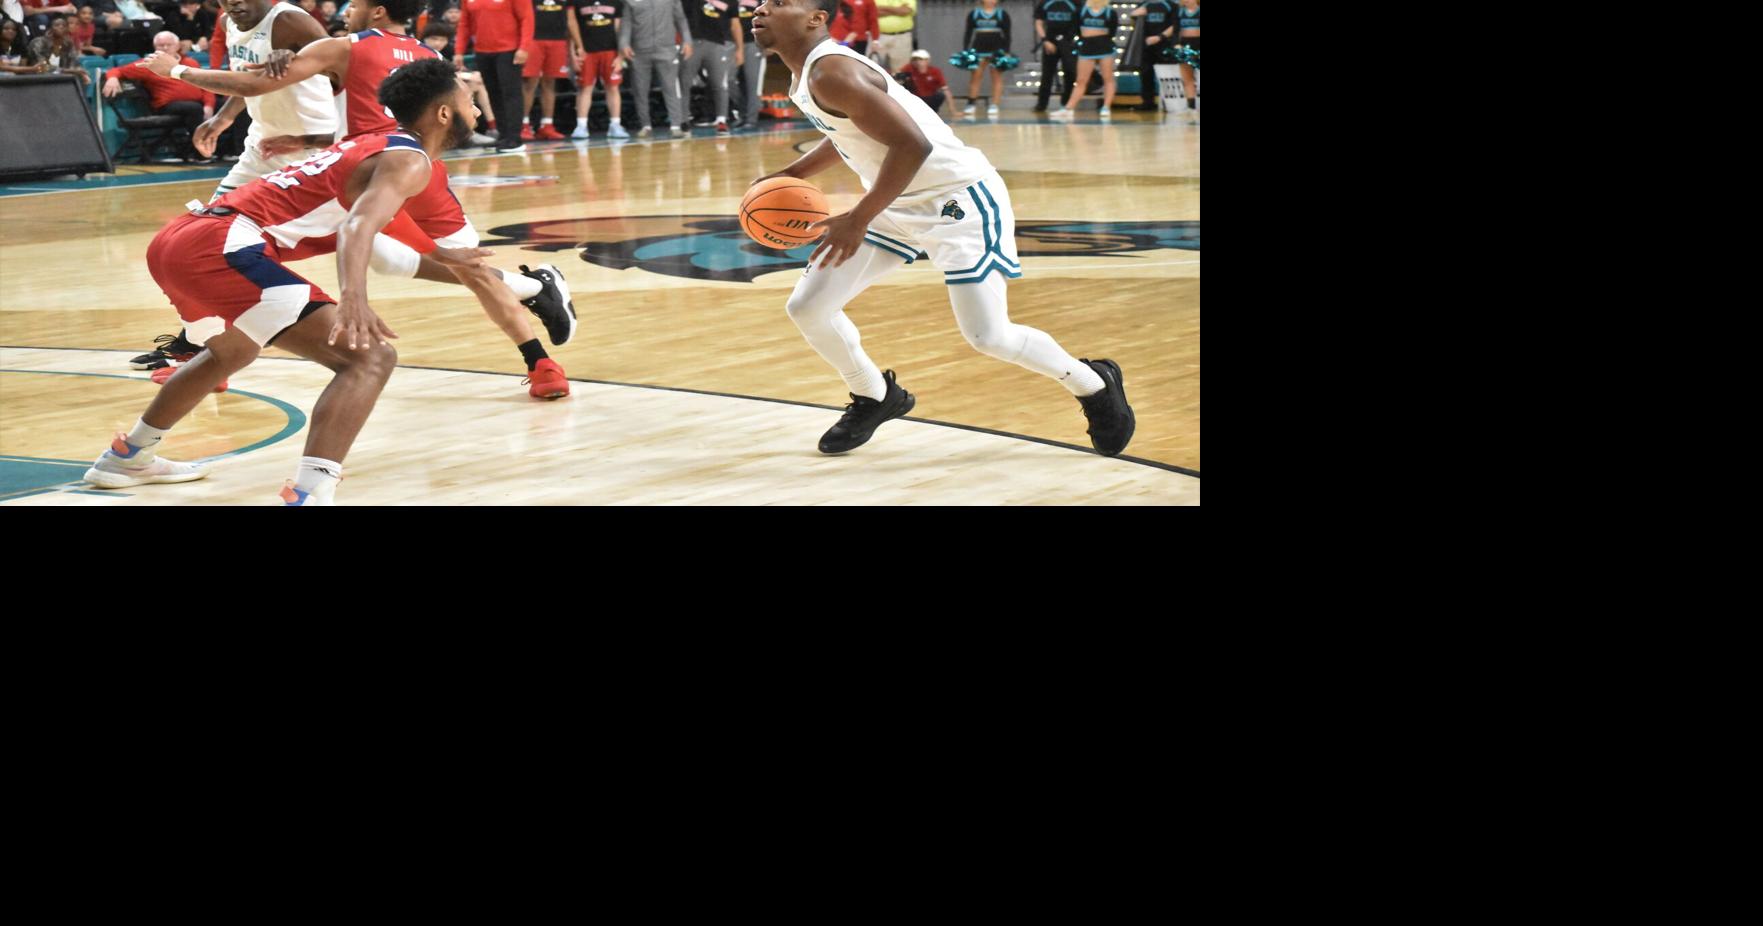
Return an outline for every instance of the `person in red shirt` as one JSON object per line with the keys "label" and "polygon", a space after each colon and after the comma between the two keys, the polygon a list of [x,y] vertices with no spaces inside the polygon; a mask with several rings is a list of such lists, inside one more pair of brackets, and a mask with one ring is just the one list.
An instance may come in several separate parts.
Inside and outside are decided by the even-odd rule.
{"label": "person in red shirt", "polygon": [[531,54],[534,41],[534,20],[532,0],[463,0],[456,38],[454,64],[464,70],[464,54],[475,51],[477,67],[494,106],[499,137],[496,147],[499,152],[512,153],[526,150],[520,134],[526,120],[521,108],[522,90],[521,70]]}
{"label": "person in red shirt", "polygon": [[[126,65],[108,69],[101,93],[107,98],[115,97],[120,91],[121,80],[133,80],[142,84],[149,94],[151,108],[156,114],[181,116],[191,133],[205,120],[213,115],[215,104],[214,94],[187,83],[157,74],[146,66],[146,58]],[[191,68],[200,67],[196,59],[179,55],[181,40],[174,32],[162,31],[154,36],[154,46],[157,51],[176,58],[179,63]],[[189,160],[196,160],[193,148],[185,157]]]}
{"label": "person in red shirt", "polygon": [[77,8],[67,0],[20,0],[25,23],[30,25],[32,35],[40,35],[48,30],[51,19],[54,14],[77,15]]}
{"label": "person in red shirt", "polygon": [[[354,0],[345,18],[352,34],[311,43],[295,55],[278,51],[265,63],[239,72],[195,70],[181,72],[181,79],[200,88],[257,97],[323,74],[345,94],[346,141],[396,131],[398,126],[379,100],[379,90],[391,74],[411,63],[440,58],[437,52],[403,31],[419,0]],[[539,316],[555,346],[567,343],[576,331],[576,318],[561,271],[549,264],[518,274],[483,265],[467,272],[425,260],[417,250],[382,235],[374,241],[372,269],[385,275],[467,285],[478,298],[488,316],[511,338],[526,362],[534,398],[555,398],[568,395],[567,379],[561,367],[550,359],[533,333],[526,312]],[[445,164],[434,162],[430,183],[444,193],[408,203],[405,210],[426,235],[443,246],[476,247],[479,237],[455,196],[449,194]],[[285,259],[298,261],[335,245],[315,237],[298,245]],[[153,70],[169,74],[173,63],[162,55],[146,62]],[[281,139],[264,139],[266,149]]]}
{"label": "person in red shirt", "polygon": [[[521,136],[523,140],[564,140],[565,136],[556,131],[553,123],[556,97],[556,79],[569,79],[571,58],[568,26],[571,16],[571,0],[533,0],[534,23],[532,51],[523,68],[523,123]],[[535,91],[539,91],[541,103],[541,123],[536,135],[526,119],[532,108]]]}
{"label": "person in red shirt", "polygon": [[929,50],[919,49],[912,53],[909,67],[895,74],[896,80],[918,97],[935,112],[942,116],[947,97],[944,89],[947,85],[943,73],[931,63],[931,56]]}
{"label": "person in red shirt", "polygon": [[[270,343],[332,370],[335,375],[312,410],[302,459],[280,497],[289,505],[329,505],[343,474],[343,462],[398,362],[391,340],[398,337],[368,302],[367,275],[373,239],[381,230],[430,249],[431,257],[453,266],[474,266],[488,252],[475,248],[436,248],[418,228],[397,218],[411,200],[450,194],[430,186],[433,159],[468,136],[476,114],[469,89],[448,62],[431,57],[402,67],[382,83],[378,100],[392,110],[402,131],[341,142],[298,165],[269,173],[201,208],[173,219],[155,237],[146,252],[148,270],[186,324],[189,336],[207,347],[169,377],[130,431],[118,434],[83,477],[89,484],[108,489],[196,480],[210,474],[205,465],[159,458],[159,443],[225,379],[250,365]],[[333,298],[283,265],[286,252],[307,237],[335,235],[340,298]]]}
{"label": "person in red shirt", "polygon": [[94,44],[97,28],[95,10],[91,5],[81,6],[76,19],[70,21],[70,32],[82,55],[91,55],[99,57],[107,56],[106,50]]}
{"label": "person in red shirt", "polygon": [[880,35],[877,6],[874,0],[839,0],[839,12],[828,25],[828,32],[836,42],[849,47],[860,54],[867,54],[869,44]]}

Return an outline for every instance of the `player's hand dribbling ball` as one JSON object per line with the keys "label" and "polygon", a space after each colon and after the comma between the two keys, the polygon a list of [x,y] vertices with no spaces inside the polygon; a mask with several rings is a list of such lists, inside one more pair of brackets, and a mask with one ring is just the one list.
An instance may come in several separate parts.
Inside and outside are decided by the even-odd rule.
{"label": "player's hand dribbling ball", "polygon": [[785,250],[807,244],[819,238],[823,231],[808,228],[814,223],[826,218],[829,213],[826,199],[819,189],[808,181],[780,175],[759,181],[750,188],[740,205],[739,218],[742,229],[756,242],[771,248]]}

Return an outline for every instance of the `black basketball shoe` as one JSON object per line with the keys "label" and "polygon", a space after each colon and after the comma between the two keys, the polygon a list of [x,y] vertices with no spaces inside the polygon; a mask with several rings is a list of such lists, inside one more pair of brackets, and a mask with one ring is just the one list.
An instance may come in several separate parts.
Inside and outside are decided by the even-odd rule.
{"label": "black basketball shoe", "polygon": [[577,318],[567,285],[559,269],[550,264],[542,264],[530,271],[526,265],[520,265],[521,273],[542,283],[540,294],[520,302],[542,320],[550,340],[556,346],[563,346],[573,337],[577,327]]}
{"label": "black basketball shoe", "polygon": [[1118,363],[1106,359],[1095,361],[1079,359],[1094,370],[1105,384],[1102,390],[1092,395],[1078,399],[1089,422],[1088,433],[1094,448],[1103,455],[1112,456],[1120,454],[1130,442],[1136,427],[1136,419],[1124,393],[1123,378]]}
{"label": "black basketball shoe", "polygon": [[148,353],[134,357],[129,363],[130,367],[137,370],[154,370],[190,360],[202,348],[185,340],[184,331],[180,330],[177,335],[163,335],[155,338],[156,348]]}
{"label": "black basketball shoe", "polygon": [[883,374],[887,387],[886,397],[879,401],[851,393],[852,402],[846,406],[845,414],[820,440],[818,447],[821,453],[832,454],[847,452],[866,443],[881,424],[891,419],[903,417],[914,408],[916,399],[913,395],[896,384],[894,371],[889,370]]}

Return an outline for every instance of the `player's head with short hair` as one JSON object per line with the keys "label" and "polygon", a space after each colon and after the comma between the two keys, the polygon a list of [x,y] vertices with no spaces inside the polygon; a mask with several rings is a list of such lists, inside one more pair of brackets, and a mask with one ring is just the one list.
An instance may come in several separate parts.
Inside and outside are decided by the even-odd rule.
{"label": "player's head with short hair", "polygon": [[[356,0],[350,6],[344,17],[352,33],[380,26],[395,25],[407,27],[420,8],[422,0]],[[383,18],[377,16],[383,10]]]}
{"label": "player's head with short hair", "polygon": [[461,77],[451,62],[436,58],[428,58],[399,67],[384,79],[378,93],[379,102],[391,112],[401,127],[419,132],[439,130],[450,133],[449,147],[458,147],[468,140],[477,118],[476,108]]}

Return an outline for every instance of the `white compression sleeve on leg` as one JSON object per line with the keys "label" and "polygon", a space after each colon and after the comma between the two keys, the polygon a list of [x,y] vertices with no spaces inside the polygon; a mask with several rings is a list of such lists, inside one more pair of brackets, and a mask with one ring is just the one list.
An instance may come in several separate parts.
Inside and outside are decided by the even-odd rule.
{"label": "white compression sleeve on leg", "polygon": [[797,284],[786,305],[787,312],[809,343],[844,378],[850,393],[878,400],[886,398],[886,385],[880,370],[862,350],[860,335],[842,309],[876,280],[904,264],[902,258],[866,244],[841,266],[827,270],[811,266]]}
{"label": "white compression sleeve on leg", "polygon": [[1018,365],[1056,380],[1075,396],[1088,396],[1103,388],[1105,384],[1092,369],[1066,352],[1047,334],[1037,329],[1012,323],[1008,319],[1005,276],[994,272],[979,283],[948,286],[950,297],[961,333],[975,349],[990,356]]}

